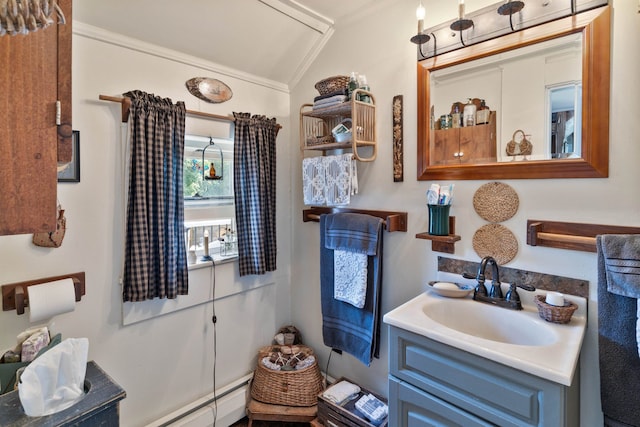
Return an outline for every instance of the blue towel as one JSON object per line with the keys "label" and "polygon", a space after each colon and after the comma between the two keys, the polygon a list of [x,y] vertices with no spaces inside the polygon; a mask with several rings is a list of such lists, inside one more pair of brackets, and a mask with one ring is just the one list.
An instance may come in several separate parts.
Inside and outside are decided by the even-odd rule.
{"label": "blue towel", "polygon": [[379,358],[380,336],[380,304],[382,269],[382,228],[380,219],[372,216],[356,214],[360,220],[351,222],[355,230],[368,230],[372,221],[378,224],[377,234],[376,256],[368,256],[367,292],[364,306],[361,310],[348,303],[333,299],[334,283],[334,250],[326,248],[326,237],[327,223],[332,223],[335,215],[347,215],[345,214],[320,215],[320,263],[321,285],[321,302],[323,321],[323,336],[324,344],[332,348],[344,351],[354,356],[364,364],[369,366],[373,357]]}
{"label": "blue towel", "polygon": [[342,250],[369,255],[376,255],[382,220],[381,218],[355,213],[339,213],[327,215],[324,231],[325,235],[325,244],[326,248],[336,250]]}
{"label": "blue towel", "polygon": [[[640,363],[636,337],[637,299],[610,292],[608,286],[610,271],[606,264],[616,263],[615,258],[640,259],[640,236],[624,235],[597,236],[596,242],[598,258],[598,310],[599,356],[602,410],[604,415],[605,426],[618,427],[640,426]],[[618,252],[612,259],[606,258],[607,251],[611,253]],[[626,248],[623,253],[614,249],[622,246]]]}

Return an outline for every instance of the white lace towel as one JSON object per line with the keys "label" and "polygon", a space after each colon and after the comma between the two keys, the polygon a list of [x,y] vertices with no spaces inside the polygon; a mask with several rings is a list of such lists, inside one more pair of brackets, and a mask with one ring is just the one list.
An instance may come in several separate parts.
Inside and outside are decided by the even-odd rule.
{"label": "white lace towel", "polygon": [[334,299],[349,303],[358,308],[363,308],[365,303],[367,283],[367,269],[368,257],[366,254],[353,252],[344,250],[334,250]]}
{"label": "white lace towel", "polygon": [[327,206],[340,206],[350,204],[352,165],[344,155],[324,156],[325,178],[326,182],[325,189],[325,199]]}
{"label": "white lace towel", "polygon": [[324,162],[322,157],[312,157],[308,158],[304,158],[302,164],[303,186],[303,196],[305,205],[325,205],[325,198],[324,194],[325,190],[325,179]]}

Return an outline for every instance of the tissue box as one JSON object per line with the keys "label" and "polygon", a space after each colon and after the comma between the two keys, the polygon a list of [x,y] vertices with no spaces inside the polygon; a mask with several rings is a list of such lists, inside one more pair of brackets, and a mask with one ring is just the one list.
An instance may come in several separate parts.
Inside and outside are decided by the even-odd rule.
{"label": "tissue box", "polygon": [[[318,420],[326,426],[331,426],[335,425],[339,426],[356,427],[386,427],[388,424],[388,417],[385,417],[380,423],[375,424],[368,420],[361,412],[356,409],[355,404],[361,397],[370,393],[387,405],[387,399],[360,386],[361,390],[356,398],[340,406],[331,402],[322,396],[322,391],[318,396]],[[356,384],[355,382],[343,377],[335,381],[336,383],[344,380]]]}

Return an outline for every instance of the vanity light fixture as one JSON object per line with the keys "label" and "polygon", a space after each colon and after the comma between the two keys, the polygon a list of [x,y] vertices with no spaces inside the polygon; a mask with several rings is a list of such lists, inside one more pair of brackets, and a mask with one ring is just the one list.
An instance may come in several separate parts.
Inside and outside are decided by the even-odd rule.
{"label": "vanity light fixture", "polygon": [[[418,20],[418,33],[409,40],[413,43],[419,46],[421,56],[426,59],[426,57],[422,50],[422,45],[428,42],[431,38],[431,36],[423,33],[424,29],[424,25],[425,9],[421,1],[416,11],[416,17]],[[434,36],[434,55],[435,51],[436,42],[435,35],[431,34]]]}
{"label": "vanity light fixture", "polygon": [[458,7],[458,20],[454,21],[450,26],[450,29],[459,33],[460,37],[460,41],[463,46],[466,46],[463,40],[462,35],[462,31],[466,30],[470,28],[474,25],[473,21],[470,19],[465,19],[465,9],[464,0],[459,0]]}
{"label": "vanity light fixture", "polygon": [[512,18],[513,14],[520,12],[525,6],[524,2],[519,0],[508,0],[507,2],[499,7],[497,11],[500,15],[504,16],[508,15],[509,17],[510,26],[512,31],[515,31]]}

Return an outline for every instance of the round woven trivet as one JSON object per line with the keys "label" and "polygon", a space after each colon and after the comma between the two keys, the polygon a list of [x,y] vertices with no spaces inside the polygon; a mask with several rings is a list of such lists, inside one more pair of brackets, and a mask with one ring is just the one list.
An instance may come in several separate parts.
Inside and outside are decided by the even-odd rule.
{"label": "round woven trivet", "polygon": [[479,228],[475,233],[472,240],[473,247],[476,253],[482,258],[486,256],[491,256],[501,265],[508,263],[514,258],[518,250],[518,243],[513,233],[505,227],[499,224],[488,224]]}
{"label": "round woven trivet", "polygon": [[473,205],[478,215],[487,221],[495,223],[504,221],[513,217],[518,210],[519,202],[518,196],[514,189],[508,185],[500,182],[490,182],[481,186],[475,193],[473,199]]}

